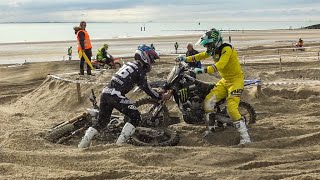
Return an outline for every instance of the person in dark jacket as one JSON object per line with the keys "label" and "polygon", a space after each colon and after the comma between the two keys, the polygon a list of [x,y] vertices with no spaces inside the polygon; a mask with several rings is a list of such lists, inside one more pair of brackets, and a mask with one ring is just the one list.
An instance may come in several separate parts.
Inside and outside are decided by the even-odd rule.
{"label": "person in dark jacket", "polygon": [[179,45],[177,41],[174,45],[176,53],[177,55],[177,51],[179,47]]}
{"label": "person in dark jacket", "polygon": [[149,46],[155,51],[155,48],[153,43]]}
{"label": "person in dark jacket", "polygon": [[[193,45],[190,41],[187,45],[187,48],[186,57],[195,55],[199,53],[198,51],[193,48]],[[194,68],[201,68],[202,66],[202,65],[200,61],[195,61],[197,62],[188,62],[189,67]]]}
{"label": "person in dark jacket", "polygon": [[71,45],[68,49],[68,53],[67,54],[69,58],[70,61],[72,58],[72,47]]}
{"label": "person in dark jacket", "polygon": [[102,92],[100,100],[99,113],[97,121],[92,127],[89,127],[81,141],[78,146],[80,148],[85,148],[89,146],[92,139],[100,131],[106,127],[110,121],[110,119],[113,109],[116,109],[128,117],[130,117],[128,121],[124,126],[121,133],[116,142],[116,144],[122,144],[126,142],[131,136],[135,131],[135,127],[139,124],[141,120],[140,113],[132,101],[125,96],[131,90],[137,85],[147,94],[152,97],[159,100],[168,96],[168,94],[163,94],[163,96],[151,88],[147,81],[147,77],[146,73],[151,71],[152,64],[150,58],[149,60],[149,55],[155,54],[150,52],[154,50],[145,51],[139,47],[143,47],[143,45],[140,45],[136,51],[134,57],[135,61],[126,63],[119,71],[114,74],[109,85],[104,88]]}

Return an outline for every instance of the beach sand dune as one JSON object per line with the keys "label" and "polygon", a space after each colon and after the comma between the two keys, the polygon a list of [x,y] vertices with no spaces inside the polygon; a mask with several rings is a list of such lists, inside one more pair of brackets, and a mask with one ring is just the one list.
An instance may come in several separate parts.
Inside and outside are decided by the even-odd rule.
{"label": "beach sand dune", "polygon": [[[258,97],[256,87],[250,87],[245,89],[242,99],[251,103],[258,113],[257,123],[248,127],[254,143],[244,147],[236,146],[240,138],[232,128],[216,133],[203,140],[202,135],[205,127],[190,125],[183,122],[170,126],[179,132],[181,140],[177,147],[137,147],[130,145],[120,147],[95,141],[91,148],[82,150],[75,147],[80,138],[76,138],[65,145],[52,144],[44,138],[50,127],[83,113],[91,104],[88,98],[91,88],[95,90],[98,100],[104,83],[108,82],[115,70],[96,72],[96,76],[89,79],[80,78],[80,80],[103,83],[94,85],[81,84],[83,103],[78,103],[75,84],[50,78],[47,74],[61,74],[58,76],[71,80],[76,80],[79,66],[78,61],[62,61],[20,64],[10,66],[0,65],[0,179],[316,179],[320,177],[320,125],[319,121],[320,89],[320,71],[318,58],[304,60],[304,56],[316,55],[319,44],[315,38],[319,30],[269,31],[231,32],[232,36],[241,58],[251,59],[243,67],[246,79],[261,79],[264,84]],[[26,57],[36,61],[44,61],[61,60],[71,42],[45,42],[47,43],[15,44],[1,44],[1,62],[20,59],[22,63]],[[112,55],[129,54],[140,43],[154,43],[159,52],[172,53],[174,42],[179,41],[183,45],[190,41],[195,42],[200,35],[189,35],[187,36],[120,39],[110,40]],[[160,61],[156,63],[149,75],[149,81],[165,80],[174,63],[174,56],[162,56]],[[277,48],[289,47],[300,37],[305,38],[306,45],[315,47],[302,52],[297,52],[290,49],[282,50],[282,67],[279,66],[279,58],[263,60],[258,59],[278,54]],[[181,117],[174,102],[169,102],[168,106],[172,116]],[[199,79],[210,82],[217,82],[219,77],[199,74]],[[147,96],[140,92],[129,92],[128,97],[134,100]],[[96,49],[106,41],[98,40],[94,42]],[[205,63],[212,63],[209,59]],[[181,53],[185,50],[181,47]]]}
{"label": "beach sand dune", "polygon": [[[245,147],[237,147],[238,136],[233,129],[228,129],[222,132],[218,132],[205,139],[201,138],[205,127],[188,125],[183,122],[172,126],[181,134],[181,141],[177,147],[136,147],[129,144],[119,148],[113,144],[95,144],[91,148],[83,150],[77,148],[74,143],[70,145],[59,145],[51,143],[43,138],[48,129],[59,122],[67,120],[83,112],[85,107],[89,107],[90,103],[86,98],[92,87],[99,95],[103,85],[81,85],[83,99],[83,103],[79,104],[77,100],[75,84],[62,81],[56,81],[45,74],[58,74],[77,71],[78,62],[48,62],[44,63],[35,63],[14,67],[1,66],[0,74],[1,80],[0,93],[0,179],[170,179],[286,179],[316,179],[320,177],[320,128],[319,121],[320,85],[262,85],[262,94],[256,98],[256,87],[246,88],[243,98],[254,106],[258,114],[257,123],[248,127],[254,143]],[[314,78],[319,77],[320,69],[315,68],[319,62],[298,62],[296,63],[283,63],[282,71],[273,63],[254,63],[243,66],[247,78],[260,78],[264,82],[309,80],[313,82],[319,82]],[[164,79],[172,67],[172,57],[164,57],[154,66],[154,70],[150,75],[150,80],[154,81]],[[90,80],[104,83],[109,81],[115,70],[111,70],[97,75]],[[212,76],[200,75],[200,79],[211,82],[218,79]],[[140,93],[129,93],[129,97],[136,100],[146,95]],[[173,114],[179,114],[173,102],[169,104],[169,108]],[[60,75],[68,79],[76,79],[77,75]]]}

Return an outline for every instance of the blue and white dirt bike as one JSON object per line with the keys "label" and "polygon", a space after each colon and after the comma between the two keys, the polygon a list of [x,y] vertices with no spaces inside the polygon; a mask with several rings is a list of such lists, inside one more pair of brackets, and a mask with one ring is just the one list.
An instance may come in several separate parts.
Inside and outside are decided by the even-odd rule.
{"label": "blue and white dirt bike", "polygon": [[[139,146],[173,146],[178,144],[180,139],[178,134],[176,131],[172,130],[166,126],[166,111],[165,107],[161,113],[158,112],[156,119],[153,114],[161,103],[154,99],[142,99],[134,103],[141,113],[141,121],[132,137],[130,138],[129,143]],[[50,129],[46,136],[46,139],[54,143],[69,145],[76,145],[84,134],[85,130],[91,126],[97,119],[99,112],[99,108],[93,90],[90,99],[93,106],[85,110],[88,111],[68,121],[64,121]],[[121,116],[112,114],[110,121],[106,128],[101,131],[93,140],[95,144],[100,144],[113,143],[120,134],[123,127],[128,119],[126,116]]]}

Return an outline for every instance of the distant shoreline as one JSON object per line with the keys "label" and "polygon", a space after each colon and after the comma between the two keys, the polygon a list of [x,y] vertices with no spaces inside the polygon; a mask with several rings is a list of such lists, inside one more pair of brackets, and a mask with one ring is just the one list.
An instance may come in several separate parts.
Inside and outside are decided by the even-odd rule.
{"label": "distant shoreline", "polygon": [[[132,40],[140,40],[142,39],[147,40],[154,39],[171,38],[177,38],[192,37],[196,37],[198,38],[200,34],[201,34],[206,30],[198,30],[197,33],[191,34],[171,35],[162,35],[146,36],[142,37],[138,36],[132,37],[124,37],[110,38],[96,39],[92,39],[93,42],[95,42],[114,41],[112,42],[127,40],[125,39]],[[14,42],[0,43],[0,46],[5,45],[16,45],[35,44],[48,44],[55,43],[59,44],[70,43],[74,43],[77,41],[75,40],[62,40],[58,41],[43,41],[23,42]],[[291,31],[318,30],[316,29],[290,29],[292,30],[284,29],[271,29],[269,30],[221,30],[224,32],[251,32],[272,32]],[[180,32],[187,31],[194,31],[192,30],[172,30],[173,31],[182,31]],[[168,31],[172,31],[170,30],[168,30]]]}
{"label": "distant shoreline", "polygon": [[[39,42],[28,42],[6,43],[0,44],[0,64],[10,64],[27,62],[51,61],[68,59],[67,52],[67,47],[68,49],[71,45],[74,49],[73,59],[77,59],[77,47],[76,38],[69,40],[63,40]],[[254,47],[261,48],[289,47],[301,37],[305,42],[305,46],[311,46],[312,44],[320,42],[320,38],[318,37],[320,30],[298,29],[300,30],[270,30],[244,31],[224,32],[223,36],[226,41],[228,41],[228,36],[232,36],[232,44],[238,49],[246,49]],[[93,54],[96,55],[97,51],[104,43],[108,43],[110,47],[110,53],[115,57],[122,57],[131,56],[139,44],[154,44],[157,52],[161,55],[170,54],[175,54],[174,43],[178,42],[179,45],[178,54],[182,54],[185,53],[186,46],[188,42],[197,42],[202,33],[202,31],[196,34],[188,33],[181,35],[163,35],[143,37],[125,37],[109,39],[110,38],[92,39],[93,50]],[[204,51],[206,49],[200,45],[195,48],[200,51]]]}
{"label": "distant shoreline", "polygon": [[[137,40],[146,39],[144,40],[153,39],[160,39],[164,37],[169,38],[175,38],[192,37],[199,37],[199,34],[185,34],[183,35],[162,35],[152,36],[138,37],[140,36],[134,37],[122,37],[116,38],[98,39],[92,39],[93,42],[97,42],[112,41],[122,41],[127,39],[130,40]],[[0,45],[7,45],[32,44],[40,44],[61,43],[73,43],[77,41],[75,40],[67,40],[63,41],[47,41],[29,42],[14,42],[4,43],[0,43]]]}

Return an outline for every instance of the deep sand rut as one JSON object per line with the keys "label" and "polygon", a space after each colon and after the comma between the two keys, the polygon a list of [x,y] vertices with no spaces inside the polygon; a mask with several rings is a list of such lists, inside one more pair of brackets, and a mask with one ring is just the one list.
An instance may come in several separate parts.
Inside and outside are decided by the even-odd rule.
{"label": "deep sand rut", "polygon": [[[237,134],[232,128],[212,135],[205,139],[201,138],[205,127],[188,125],[182,122],[171,127],[181,133],[181,143],[175,147],[136,147],[129,145],[118,147],[112,144],[94,146],[88,149],[80,150],[74,146],[70,146],[53,144],[43,139],[45,133],[48,128],[61,121],[67,120],[84,111],[90,104],[86,97],[90,92],[92,87],[98,95],[103,85],[81,85],[84,103],[78,104],[74,84],[54,80],[47,78],[41,83],[36,84],[24,93],[25,89],[21,88],[21,96],[15,96],[0,104],[0,179],[61,179],[113,179],[117,178],[130,179],[230,179],[238,178],[251,179],[279,179],[283,178],[294,179],[315,179],[320,177],[320,146],[319,99],[320,87],[304,85],[300,86],[263,86],[261,95],[256,99],[255,95],[256,91],[254,87],[246,89],[243,98],[252,104],[259,113],[257,123],[248,128],[254,143],[245,147],[239,147],[235,145],[239,139]],[[265,80],[278,73],[277,80],[284,80],[296,77],[297,72],[290,72],[290,68],[296,68],[289,65],[286,72],[256,73],[268,68],[268,64],[244,67],[247,78],[259,77]],[[170,72],[170,67],[160,64],[155,67],[150,79],[155,80],[163,79]],[[106,82],[110,79],[112,72],[108,72],[94,77],[93,81]],[[127,95],[133,99],[138,99],[145,95],[141,93],[131,93]],[[0,88],[18,91],[16,87],[8,83]],[[212,81],[213,77],[209,76],[200,76],[202,80]],[[174,103],[170,103],[170,111],[177,111]],[[311,71],[311,74],[306,73],[302,76],[310,75],[314,78],[316,71]],[[9,90],[7,94],[1,94],[1,98],[11,95]],[[71,75],[65,78],[76,78]],[[13,70],[6,73],[15,73]],[[167,59],[161,59],[162,63]]]}

